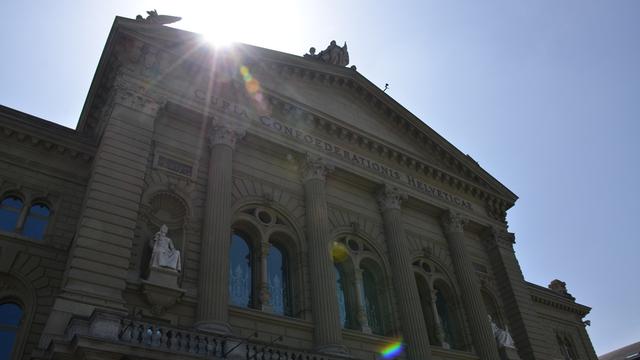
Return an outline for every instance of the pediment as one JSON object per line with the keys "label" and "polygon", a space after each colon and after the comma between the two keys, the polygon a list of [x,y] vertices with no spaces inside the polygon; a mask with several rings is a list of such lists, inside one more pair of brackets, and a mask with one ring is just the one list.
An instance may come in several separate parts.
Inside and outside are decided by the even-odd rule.
{"label": "pediment", "polygon": [[[211,67],[224,62],[246,65],[260,84],[266,99],[272,103],[298,113],[304,113],[330,128],[335,136],[355,136],[372,150],[393,158],[399,162],[470,195],[492,206],[497,218],[501,218],[506,210],[512,206],[517,198],[512,192],[480,167],[473,159],[464,154],[359,73],[355,69],[328,64],[294,55],[248,45],[237,44],[232,53],[220,52],[209,47],[197,46],[200,36],[186,31],[160,26],[145,25],[132,20],[119,18],[114,26],[101,61],[102,68],[109,58],[110,44],[118,31],[135,36],[135,52],[142,48],[147,54],[154,53],[151,62],[159,67],[151,71],[159,74],[170,68],[172,72],[181,71],[179,78],[194,82],[200,81],[205,71],[211,72]],[[242,81],[240,74],[236,73],[234,92],[225,92],[235,96],[243,96],[237,91]],[[90,97],[100,81],[98,71],[90,92]],[[176,60],[180,58],[180,66],[171,66]],[[217,59],[215,64],[211,59]]]}

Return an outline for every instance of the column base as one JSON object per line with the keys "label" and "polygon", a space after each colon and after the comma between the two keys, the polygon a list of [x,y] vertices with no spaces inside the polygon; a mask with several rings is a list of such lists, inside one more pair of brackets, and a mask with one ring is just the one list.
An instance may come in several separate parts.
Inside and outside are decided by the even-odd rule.
{"label": "column base", "polygon": [[232,330],[229,324],[227,323],[215,321],[202,321],[195,323],[193,327],[198,330],[204,332],[220,335],[228,335],[232,333]]}

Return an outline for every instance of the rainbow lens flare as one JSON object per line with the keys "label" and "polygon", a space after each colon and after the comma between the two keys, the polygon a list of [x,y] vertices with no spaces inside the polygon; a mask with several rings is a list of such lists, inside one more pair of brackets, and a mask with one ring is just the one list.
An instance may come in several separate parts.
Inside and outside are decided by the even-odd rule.
{"label": "rainbow lens flare", "polygon": [[380,353],[384,359],[391,359],[401,354],[403,349],[403,345],[401,341],[399,341],[388,345],[381,350]]}
{"label": "rainbow lens flare", "polygon": [[263,97],[260,84],[258,80],[253,77],[248,67],[244,65],[242,65],[239,70],[244,82],[246,91],[252,98],[255,102],[255,104],[260,112],[262,113],[266,111],[267,107]]}

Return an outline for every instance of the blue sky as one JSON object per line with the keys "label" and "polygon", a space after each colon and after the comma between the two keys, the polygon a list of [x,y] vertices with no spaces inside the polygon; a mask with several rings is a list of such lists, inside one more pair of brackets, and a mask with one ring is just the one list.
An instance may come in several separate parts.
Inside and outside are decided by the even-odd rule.
{"label": "blue sky", "polygon": [[301,55],[312,45],[321,50],[332,40],[348,42],[351,61],[365,77],[382,87],[389,82],[389,94],[464,152],[473,156],[481,165],[521,198],[508,215],[510,230],[516,233],[516,251],[526,279],[545,286],[556,277],[563,280],[578,301],[593,307],[588,330],[598,355],[640,340],[640,286],[638,266],[640,247],[636,225],[640,218],[640,160],[640,9],[640,1],[543,0],[537,1],[394,1],[375,3],[368,1],[327,1],[307,2],[290,0],[222,2],[218,1],[2,1],[1,5],[0,42],[0,104],[74,128],[114,16],[130,17],[156,7],[160,13],[182,16],[184,20],[173,26],[197,32],[208,32],[238,41]]}

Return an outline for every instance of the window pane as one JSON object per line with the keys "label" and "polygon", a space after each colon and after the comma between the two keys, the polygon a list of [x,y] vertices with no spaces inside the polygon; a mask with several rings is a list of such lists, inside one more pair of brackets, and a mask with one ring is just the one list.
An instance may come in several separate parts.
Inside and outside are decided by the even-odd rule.
{"label": "window pane", "polygon": [[444,340],[451,348],[457,349],[458,347],[456,336],[455,322],[451,315],[450,310],[443,292],[436,288],[436,306],[438,314],[440,318],[442,327],[444,332]]}
{"label": "window pane", "polygon": [[251,252],[247,243],[239,234],[233,234],[230,251],[229,289],[230,298],[230,302],[235,305],[243,307],[250,307],[251,303],[252,287]]}
{"label": "window pane", "polygon": [[268,277],[268,283],[271,299],[271,303],[274,313],[283,315],[288,312],[287,285],[287,274],[285,268],[286,260],[282,251],[277,246],[271,246],[267,259]]}
{"label": "window pane", "polygon": [[27,217],[24,224],[22,234],[32,239],[43,240],[45,232],[49,219],[50,210],[46,205],[42,204],[34,204],[30,209]]}
{"label": "window pane", "polygon": [[373,333],[381,335],[383,334],[382,319],[380,305],[378,297],[375,278],[369,270],[363,269],[362,273],[365,299],[365,304],[368,323]]}
{"label": "window pane", "polygon": [[13,196],[9,196],[3,200],[0,204],[0,230],[12,232],[15,231],[17,223],[23,203],[21,199]]}
{"label": "window pane", "polygon": [[336,285],[338,298],[339,312],[339,316],[341,325],[344,329],[346,326],[347,318],[345,296],[343,283],[341,271],[335,266],[336,278],[337,280]]}
{"label": "window pane", "polygon": [[1,305],[0,306],[0,359],[10,359],[20,323],[23,313],[22,309],[19,305],[12,303],[6,303]]}

